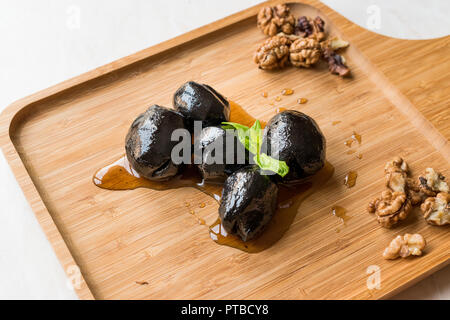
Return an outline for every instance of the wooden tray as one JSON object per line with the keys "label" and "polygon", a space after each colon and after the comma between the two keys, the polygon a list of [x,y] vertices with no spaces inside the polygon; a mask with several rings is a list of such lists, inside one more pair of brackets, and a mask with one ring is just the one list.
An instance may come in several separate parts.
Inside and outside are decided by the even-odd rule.
{"label": "wooden tray", "polygon": [[[106,299],[238,298],[301,299],[305,298],[370,299],[387,297],[449,263],[450,241],[449,229],[428,226],[417,211],[396,229],[384,230],[366,210],[367,203],[382,191],[384,163],[397,155],[404,157],[416,174],[431,165],[449,176],[450,148],[448,142],[411,103],[385,76],[359,49],[359,45],[367,48],[369,39],[378,48],[383,37],[362,30],[320,3],[308,0],[290,5],[295,14],[316,15],[318,10],[332,32],[352,42],[345,54],[353,74],[353,79],[343,79],[329,74],[324,66],[309,70],[288,69],[280,72],[262,72],[252,61],[252,53],[264,37],[256,27],[255,16],[262,4],[110,64],[18,101],[6,109],[0,118],[1,146],[22,188],[64,268],[73,280],[76,265],[82,270],[81,286],[76,289],[80,297]],[[124,137],[135,116],[154,103],[170,106],[173,92],[188,79],[207,83],[243,106],[252,115],[262,120],[270,119],[279,107],[297,109],[314,117],[326,135],[328,143],[328,159],[336,169],[334,177],[303,204],[292,226],[282,239],[271,248],[258,254],[248,254],[229,247],[219,246],[210,239],[207,226],[199,224],[184,205],[187,200],[198,215],[211,224],[217,216],[217,203],[198,191],[190,189],[159,192],[148,190],[113,192],[97,188],[91,183],[92,174],[100,167],[116,160],[124,153]],[[417,259],[385,261],[380,254],[393,237],[406,232],[421,232],[429,242],[425,255]],[[354,130],[362,135],[362,145],[357,148],[363,159],[345,154],[348,149],[344,144]],[[368,266],[379,266],[382,288],[368,290]],[[342,184],[344,176],[350,169],[359,173],[356,186],[349,190]],[[333,205],[346,207],[350,219],[344,224],[330,212]],[[286,87],[296,91],[273,106],[268,105]],[[390,40],[407,50],[411,41]],[[298,105],[295,101],[301,97],[309,98],[308,104]],[[261,97],[264,90],[271,96],[267,99]],[[403,57],[399,54],[396,59],[400,65]],[[199,203],[206,203],[206,208],[199,208]],[[147,285],[135,283],[145,281]]]}

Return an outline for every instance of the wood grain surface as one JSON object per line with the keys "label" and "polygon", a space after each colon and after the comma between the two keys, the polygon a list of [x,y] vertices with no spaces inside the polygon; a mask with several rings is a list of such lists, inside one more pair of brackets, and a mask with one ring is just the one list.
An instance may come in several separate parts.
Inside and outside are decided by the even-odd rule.
{"label": "wood grain surface", "polygon": [[[428,226],[417,210],[397,228],[390,230],[381,228],[365,208],[383,189],[383,169],[385,162],[398,155],[406,158],[415,176],[430,165],[449,177],[450,146],[449,105],[449,37],[425,41],[410,41],[391,39],[363,30],[319,2],[306,0],[314,7],[297,3],[290,4],[295,14],[320,15],[326,19],[330,32],[350,41],[352,46],[344,52],[354,77],[345,79],[330,75],[325,64],[310,70],[289,69],[275,72],[260,71],[252,61],[253,50],[265,38],[256,27],[255,15],[262,4],[107,65],[16,102],[3,112],[0,121],[0,143],[16,177],[68,275],[73,279],[77,266],[82,271],[81,286],[75,289],[82,299],[265,298],[292,299],[374,299],[387,297],[447,264],[449,260],[450,229]],[[232,100],[240,104],[254,117],[266,121],[274,115],[278,107],[300,110],[315,118],[327,137],[328,160],[336,169],[334,177],[303,204],[291,228],[279,242],[269,249],[257,254],[249,254],[214,243],[209,237],[207,225],[216,220],[218,207],[214,200],[191,188],[159,192],[148,190],[113,192],[96,188],[90,180],[97,169],[118,159],[124,152],[124,138],[129,126],[135,117],[153,103],[171,106],[172,95],[179,86],[189,80],[208,83]],[[385,261],[380,254],[395,235],[418,232],[425,236],[429,244],[423,258]],[[381,289],[367,289],[367,268],[374,265],[381,269]],[[353,147],[363,158],[345,154],[349,150],[344,144],[354,130],[362,135],[362,144]],[[349,218],[345,225],[330,212],[333,205],[345,206]],[[352,169],[359,175],[355,188],[349,189],[343,185],[344,175]],[[270,105],[285,87],[294,89],[294,94]],[[187,201],[208,224],[203,226],[184,206]],[[310,101],[300,106],[296,100],[303,97]],[[270,94],[268,98],[261,97],[264,90]]]}

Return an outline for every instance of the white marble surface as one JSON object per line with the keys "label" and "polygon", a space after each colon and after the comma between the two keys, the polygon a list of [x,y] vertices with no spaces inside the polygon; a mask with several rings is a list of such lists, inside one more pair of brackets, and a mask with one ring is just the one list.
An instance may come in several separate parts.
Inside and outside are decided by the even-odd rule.
{"label": "white marble surface", "polygon": [[[17,99],[152,45],[261,2],[257,0],[127,0],[38,0],[0,0],[0,111]],[[67,286],[65,274],[18,185],[4,157],[0,155],[0,299],[76,299],[74,292]],[[426,1],[326,0],[324,2],[354,22],[389,36],[414,39],[441,37],[450,33],[450,1],[442,0]],[[450,266],[401,293],[397,298],[436,299],[450,299]]]}

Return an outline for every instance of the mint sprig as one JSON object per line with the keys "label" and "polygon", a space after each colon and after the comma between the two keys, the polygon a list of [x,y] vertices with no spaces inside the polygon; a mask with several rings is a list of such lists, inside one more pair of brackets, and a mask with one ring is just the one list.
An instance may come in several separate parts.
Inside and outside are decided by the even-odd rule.
{"label": "mint sprig", "polygon": [[264,153],[260,153],[263,137],[263,131],[260,123],[257,119],[251,128],[244,125],[238,123],[228,122],[223,122],[221,127],[225,130],[230,129],[234,129],[237,133],[238,139],[244,146],[247,150],[255,155],[254,158],[255,163],[263,170],[271,171],[283,177],[289,172],[289,168],[285,161],[281,161],[271,157]]}

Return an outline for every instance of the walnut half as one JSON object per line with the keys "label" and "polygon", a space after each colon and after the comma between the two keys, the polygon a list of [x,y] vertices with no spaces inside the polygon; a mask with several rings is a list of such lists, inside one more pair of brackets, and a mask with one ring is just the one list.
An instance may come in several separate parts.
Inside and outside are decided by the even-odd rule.
{"label": "walnut half", "polygon": [[271,36],[275,36],[278,32],[282,32],[286,34],[293,34],[296,21],[295,23],[295,18],[290,12],[290,8],[284,4],[280,4],[273,7],[266,7],[262,8],[258,14],[257,19],[257,25],[265,35]]}
{"label": "walnut half", "polygon": [[291,64],[297,67],[305,67],[307,68],[313,65],[319,61],[321,54],[320,44],[316,39],[312,38],[299,38],[292,43],[290,47],[290,60]]}
{"label": "walnut half", "polygon": [[449,192],[449,187],[445,180],[445,177],[441,174],[437,172],[432,168],[426,168],[425,173],[418,177],[418,184],[421,191],[426,195],[434,197],[437,193],[442,192]]}
{"label": "walnut half", "polygon": [[397,224],[400,220],[405,220],[411,211],[412,209],[412,205],[410,201],[404,192],[394,192],[387,190],[381,193],[381,197],[376,199],[368,204],[368,212],[376,214],[378,222],[380,223],[380,225],[386,228],[390,228]]}
{"label": "walnut half", "polygon": [[282,36],[273,36],[265,41],[257,50],[254,56],[254,60],[258,65],[260,69],[269,70],[277,69],[285,67],[289,64],[289,58],[290,54],[289,49],[292,42],[289,38]]}
{"label": "walnut half", "polygon": [[395,192],[405,192],[406,186],[406,182],[408,171],[408,166],[406,162],[400,157],[396,157],[391,161],[386,163],[385,167],[386,181],[386,186],[391,190]]}
{"label": "walnut half", "polygon": [[411,256],[421,256],[422,252],[426,245],[426,242],[422,235],[418,234],[406,234],[403,236],[398,236],[392,240],[390,244],[385,250],[383,254],[384,258],[389,260],[398,258],[399,257],[405,258]]}
{"label": "walnut half", "polygon": [[441,192],[435,197],[431,197],[425,200],[425,202],[421,205],[421,209],[424,217],[427,222],[432,225],[440,226],[449,225],[450,223],[450,194],[446,192]]}

